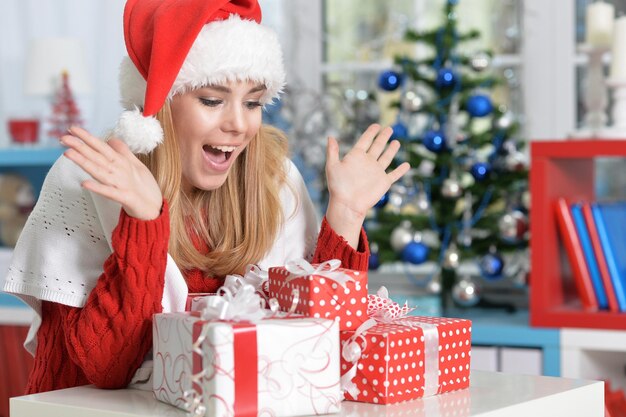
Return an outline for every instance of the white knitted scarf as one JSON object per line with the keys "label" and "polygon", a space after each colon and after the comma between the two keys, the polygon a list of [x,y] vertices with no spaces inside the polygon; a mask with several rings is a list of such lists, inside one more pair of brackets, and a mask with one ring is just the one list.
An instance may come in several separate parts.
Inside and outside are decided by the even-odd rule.
{"label": "white knitted scarf", "polygon": [[[44,182],[38,201],[25,226],[16,246],[3,290],[18,296],[34,309],[36,314],[24,345],[33,355],[36,348],[36,334],[41,322],[41,301],[45,300],[82,308],[103,270],[104,261],[112,254],[111,235],[117,224],[121,208],[119,204],[84,189],[79,184],[90,176],[66,157],[61,157],[51,168]],[[316,245],[319,226],[316,213],[301,175],[291,161],[286,160],[287,181],[291,183],[291,187],[284,185],[280,195],[285,221],[272,248],[259,265],[262,269],[285,264],[288,260],[303,258],[310,260]],[[183,311],[188,290],[182,275],[172,258],[168,255],[162,304],[164,312]]]}

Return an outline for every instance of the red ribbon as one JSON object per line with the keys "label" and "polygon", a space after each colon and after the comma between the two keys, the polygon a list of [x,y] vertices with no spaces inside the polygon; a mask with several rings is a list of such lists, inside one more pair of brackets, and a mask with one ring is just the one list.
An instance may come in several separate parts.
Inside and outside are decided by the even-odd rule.
{"label": "red ribbon", "polygon": [[[257,340],[256,325],[252,323],[239,322],[237,323],[228,323],[233,327],[234,333],[233,350],[234,348],[235,386],[234,415],[240,417],[256,417],[258,413],[258,371]],[[192,365],[194,374],[202,372],[203,368],[202,359],[202,355],[194,352],[192,355]],[[193,340],[197,340],[201,333],[203,328],[209,321],[200,320],[194,323],[193,330]],[[195,383],[193,388],[200,396],[202,392],[202,387]]]}

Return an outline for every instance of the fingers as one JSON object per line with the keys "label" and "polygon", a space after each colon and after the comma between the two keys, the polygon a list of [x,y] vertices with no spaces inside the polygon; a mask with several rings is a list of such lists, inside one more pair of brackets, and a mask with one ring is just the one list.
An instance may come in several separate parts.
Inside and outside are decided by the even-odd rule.
{"label": "fingers", "polygon": [[386,127],[380,131],[371,145],[368,151],[367,150],[368,154],[377,159],[379,158],[385,149],[386,145],[390,138],[393,133],[393,129],[390,127]]}
{"label": "fingers", "polygon": [[111,160],[108,159],[103,155],[95,150],[82,140],[75,136],[65,135],[60,138],[60,143],[65,146],[74,151],[75,152],[67,152],[70,154],[76,153],[80,155],[84,158],[91,161],[95,164],[106,166],[110,164]]}
{"label": "fingers", "polygon": [[363,151],[363,152],[367,152],[370,148],[376,136],[380,129],[380,125],[376,124],[372,124],[366,130],[355,144],[354,149],[359,149]]}
{"label": "fingers", "polygon": [[104,184],[110,184],[112,174],[110,164],[109,166],[94,162],[93,160],[86,157],[75,149],[71,148],[63,153],[66,157],[74,162],[93,178],[98,181]]}
{"label": "fingers", "polygon": [[326,165],[329,166],[333,165],[339,162],[339,147],[337,142],[335,138],[329,136],[327,143],[327,156],[326,154],[327,160]]}
{"label": "fingers", "polygon": [[410,165],[408,162],[404,162],[399,166],[389,173],[387,174],[388,176],[392,181],[392,182],[396,182],[410,170]]}
{"label": "fingers", "polygon": [[392,140],[387,147],[383,153],[378,159],[378,161],[385,169],[389,166],[400,149],[400,142],[396,140]]}
{"label": "fingers", "polygon": [[79,127],[73,126],[69,130],[70,134],[78,138],[90,148],[94,151],[100,154],[110,162],[115,160],[117,156],[116,152],[105,142],[96,137],[92,135],[84,129]]}
{"label": "fingers", "polygon": [[107,143],[113,150],[117,152],[123,156],[127,158],[135,158],[135,156],[130,150],[127,144],[124,142],[118,139],[110,139]]}

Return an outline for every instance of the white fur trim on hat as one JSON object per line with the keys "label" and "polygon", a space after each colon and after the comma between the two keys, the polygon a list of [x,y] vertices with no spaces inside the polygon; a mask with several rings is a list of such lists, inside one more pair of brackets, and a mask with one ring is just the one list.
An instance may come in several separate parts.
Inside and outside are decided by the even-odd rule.
{"label": "white fur trim on hat", "polygon": [[228,20],[216,21],[204,26],[190,50],[174,83],[170,92],[169,98],[176,94],[209,85],[218,85],[230,81],[252,81],[262,83],[266,86],[267,90],[263,98],[266,103],[277,97],[284,87],[285,79],[282,51],[276,33],[272,30],[251,20],[244,20],[234,14]]}
{"label": "white fur trim on hat", "polygon": [[163,141],[164,134],[160,122],[154,117],[145,117],[137,107],[133,110],[127,110],[122,113],[113,131],[113,135],[126,143],[131,151],[136,154],[145,154],[150,152],[159,144]]}

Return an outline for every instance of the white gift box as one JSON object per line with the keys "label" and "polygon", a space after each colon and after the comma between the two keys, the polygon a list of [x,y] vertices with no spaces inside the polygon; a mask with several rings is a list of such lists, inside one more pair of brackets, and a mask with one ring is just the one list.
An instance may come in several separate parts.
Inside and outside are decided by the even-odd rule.
{"label": "white gift box", "polygon": [[154,392],[157,399],[195,414],[218,417],[255,414],[271,416],[291,416],[336,413],[340,410],[341,399],[340,376],[339,327],[336,321],[318,318],[269,318],[254,323],[202,319],[199,313],[164,313],[155,315],[153,324],[154,346]]}

